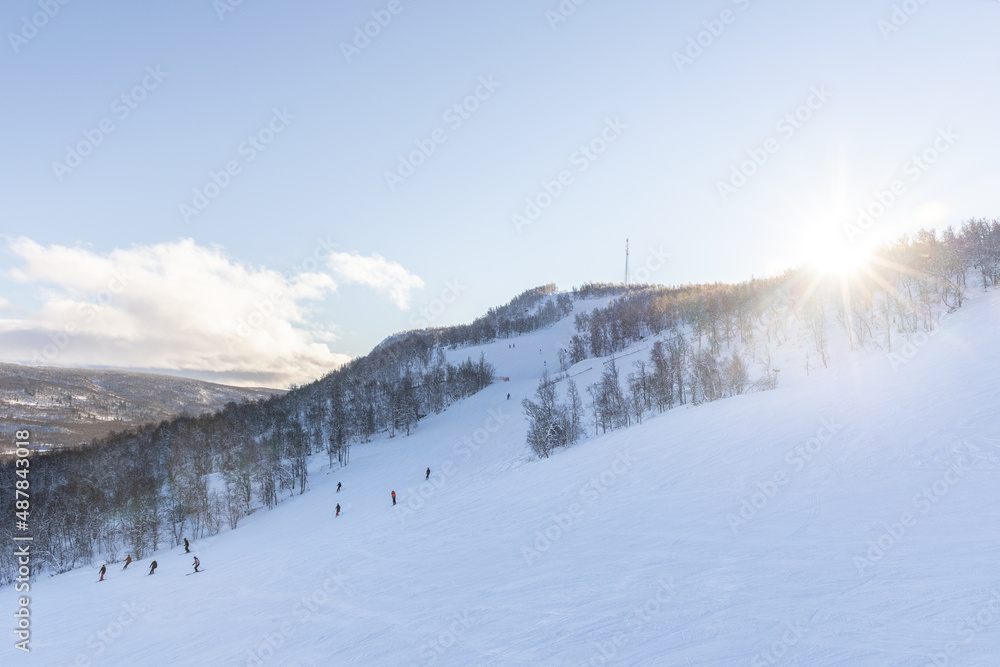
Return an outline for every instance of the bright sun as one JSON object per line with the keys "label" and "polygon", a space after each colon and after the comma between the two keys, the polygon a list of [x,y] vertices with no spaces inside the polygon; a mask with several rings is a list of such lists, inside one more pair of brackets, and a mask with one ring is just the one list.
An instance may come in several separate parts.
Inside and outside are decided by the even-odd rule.
{"label": "bright sun", "polygon": [[824,274],[837,274],[844,276],[856,273],[867,265],[869,257],[869,252],[865,249],[844,245],[839,243],[830,243],[823,246],[817,246],[811,254],[807,262],[818,271]]}

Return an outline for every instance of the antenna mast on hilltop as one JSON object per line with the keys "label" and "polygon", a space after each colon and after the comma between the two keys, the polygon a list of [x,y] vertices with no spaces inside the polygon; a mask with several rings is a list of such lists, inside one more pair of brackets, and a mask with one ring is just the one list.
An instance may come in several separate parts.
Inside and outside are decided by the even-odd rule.
{"label": "antenna mast on hilltop", "polygon": [[624,284],[628,287],[630,279],[629,270],[629,241],[627,237],[626,242],[626,248],[625,269],[625,273]]}

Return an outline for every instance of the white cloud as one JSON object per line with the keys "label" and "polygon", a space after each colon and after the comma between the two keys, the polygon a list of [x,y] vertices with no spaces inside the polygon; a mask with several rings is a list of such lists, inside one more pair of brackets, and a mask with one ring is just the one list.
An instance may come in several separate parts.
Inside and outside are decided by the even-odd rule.
{"label": "white cloud", "polygon": [[[308,302],[320,300],[338,288],[334,279],[324,272],[303,273],[290,277],[273,270],[248,266],[229,257],[218,247],[203,247],[188,239],[99,253],[80,247],[44,246],[24,237],[8,241],[9,250],[24,263],[9,271],[7,276],[31,289],[42,303],[30,313],[18,308],[18,316],[0,320],[0,347],[9,361],[64,366],[106,366],[218,373],[221,381],[278,386],[315,379],[350,358],[333,352],[323,341],[334,341],[334,331],[313,321]],[[391,282],[373,285],[377,290],[394,289]]]}
{"label": "white cloud", "polygon": [[328,260],[328,265],[344,283],[356,283],[369,286],[379,293],[386,295],[402,310],[408,310],[412,291],[424,288],[423,280],[407,271],[404,267],[397,263],[389,261],[377,254],[366,256],[350,253],[332,252]]}

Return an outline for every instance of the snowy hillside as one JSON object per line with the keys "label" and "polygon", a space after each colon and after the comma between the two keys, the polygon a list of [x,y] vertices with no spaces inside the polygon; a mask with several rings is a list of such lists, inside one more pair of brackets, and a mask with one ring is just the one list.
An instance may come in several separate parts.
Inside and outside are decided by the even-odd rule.
{"label": "snowy hillside", "polygon": [[7,431],[29,427],[40,445],[71,446],[105,436],[110,432],[174,417],[183,413],[196,414],[220,409],[227,403],[265,398],[282,392],[274,389],[236,387],[172,376],[116,370],[76,369],[48,367],[33,367],[0,362],[0,425]]}
{"label": "snowy hillside", "polygon": [[[349,466],[330,470],[325,455],[312,458],[311,491],[244,519],[238,529],[191,543],[205,571],[194,576],[183,548],[164,549],[129,566],[110,564],[106,581],[97,584],[99,563],[31,584],[31,654],[3,647],[4,664],[57,665],[720,665],[993,665],[1000,654],[1000,347],[1000,292],[970,295],[969,304],[942,320],[935,335],[915,338],[904,363],[891,363],[885,353],[832,351],[830,368],[806,373],[795,343],[775,350],[774,365],[784,369],[777,389],[666,411],[629,428],[589,438],[539,461],[526,449],[521,399],[532,396],[543,370],[558,371],[558,352],[574,333],[572,316],[535,333],[450,353],[456,361],[483,351],[500,376],[508,378],[420,422],[413,434],[356,446]],[[598,380],[605,359],[587,359],[568,370],[582,389]],[[1,592],[6,609],[15,609],[17,594],[8,587]],[[600,302],[575,302],[575,314]],[[154,576],[144,576],[154,558],[159,564]],[[644,340],[618,357],[649,346]]]}

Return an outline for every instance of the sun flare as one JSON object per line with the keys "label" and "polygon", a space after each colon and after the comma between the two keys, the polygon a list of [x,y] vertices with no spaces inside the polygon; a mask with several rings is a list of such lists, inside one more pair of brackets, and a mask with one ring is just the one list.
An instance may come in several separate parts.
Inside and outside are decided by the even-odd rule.
{"label": "sun flare", "polygon": [[856,273],[866,267],[869,261],[870,254],[866,249],[838,244],[829,244],[821,247],[817,247],[807,260],[809,265],[819,272],[825,274],[837,274],[841,276],[848,276]]}

